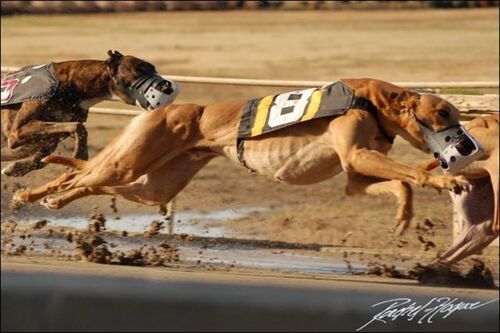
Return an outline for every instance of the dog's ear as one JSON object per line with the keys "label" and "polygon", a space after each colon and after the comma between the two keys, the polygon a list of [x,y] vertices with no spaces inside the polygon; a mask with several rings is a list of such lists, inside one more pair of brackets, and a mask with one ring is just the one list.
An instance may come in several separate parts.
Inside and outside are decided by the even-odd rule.
{"label": "dog's ear", "polygon": [[117,58],[122,58],[124,55],[120,53],[120,52],[115,50],[114,52],[114,56],[119,57]]}
{"label": "dog's ear", "polygon": [[109,58],[106,60],[106,64],[111,74],[112,75],[116,74],[119,65],[121,60],[122,60],[123,56],[120,52],[116,51],[108,50],[107,55],[108,53]]}
{"label": "dog's ear", "polygon": [[124,57],[123,56],[123,54],[119,53],[121,52],[115,50],[115,51],[110,50],[109,49],[107,53],[109,57],[120,58]]}
{"label": "dog's ear", "polygon": [[402,113],[409,113],[414,112],[418,105],[419,99],[419,94],[413,91],[406,89],[402,89],[399,93],[395,92],[390,92],[390,98],[392,102],[392,106],[397,110]]}

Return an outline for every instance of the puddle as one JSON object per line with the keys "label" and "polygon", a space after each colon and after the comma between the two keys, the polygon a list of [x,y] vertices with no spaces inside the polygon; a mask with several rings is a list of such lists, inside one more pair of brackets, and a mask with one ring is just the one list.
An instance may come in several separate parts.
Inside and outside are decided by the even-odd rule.
{"label": "puddle", "polygon": [[[276,270],[297,272],[345,275],[350,274],[345,263],[339,257],[331,256],[319,256],[317,251],[309,250],[282,250],[258,248],[246,245],[242,246],[215,245],[209,248],[194,244],[177,246],[181,262],[189,264],[212,265],[234,265],[235,267]],[[24,244],[27,248],[31,247],[31,253],[47,253],[53,251],[60,255],[69,255],[74,253],[74,245],[61,238],[50,238],[45,234],[35,234],[23,240],[16,235],[13,240],[16,245]],[[104,238],[113,251],[119,250],[123,252],[145,245],[157,247],[162,240],[156,239],[147,240],[141,237],[127,237],[105,236]],[[360,273],[366,270],[366,266],[360,263],[352,262],[352,272]]]}
{"label": "puddle", "polygon": [[[183,263],[206,265],[234,265],[235,267],[277,270],[295,272],[347,275],[353,273],[360,273],[366,270],[366,266],[362,263],[351,260],[351,272],[345,263],[339,255],[323,255],[312,249],[287,249],[265,248],[254,245],[223,244],[215,243],[207,247],[194,242],[189,244],[181,244],[177,246],[180,259]],[[235,209],[217,210],[207,212],[191,211],[179,211],[175,213],[174,234],[186,234],[198,237],[216,238],[220,237],[231,238],[245,238],[242,234],[235,235],[229,228],[210,226],[215,221],[222,221],[242,218],[253,213],[265,212],[272,209],[268,207],[247,207]],[[74,253],[74,245],[59,237],[49,237],[46,230],[51,227],[68,227],[87,230],[89,218],[74,215],[73,217],[44,217],[50,221],[47,227],[39,232],[33,232],[31,237],[23,240],[16,235],[13,240],[16,245],[24,245],[34,253],[46,254],[51,253],[63,255],[70,255]],[[134,233],[141,233],[148,229],[152,221],[157,220],[167,223],[164,217],[157,214],[131,214],[123,215],[118,219],[110,215],[106,216],[106,231],[121,233],[123,231]],[[112,235],[107,235],[103,238],[109,243],[111,252],[119,250],[123,252],[146,245],[151,246],[158,246],[160,242],[159,237],[148,240],[140,236],[121,237]],[[23,219],[15,219],[18,224],[33,224],[41,219],[41,217],[31,217]]]}
{"label": "puddle", "polygon": [[[320,257],[312,255],[306,255],[294,253],[290,251],[284,251],[281,253],[274,253],[270,250],[257,249],[247,250],[232,249],[228,250],[212,249],[204,249],[202,254],[199,254],[190,247],[179,247],[181,257],[187,262],[195,262],[199,259],[202,263],[211,264],[215,264],[234,265],[238,267],[262,269],[273,269],[291,272],[322,273],[323,274],[350,274],[345,263],[333,257]],[[356,273],[360,273],[366,270],[366,266],[361,264],[352,264],[352,271]]]}
{"label": "puddle", "polygon": [[[238,209],[216,210],[208,212],[185,211],[175,212],[174,233],[179,234],[183,233],[195,236],[218,237],[225,237],[232,236],[228,228],[209,226],[210,222],[217,221],[222,221],[242,218],[253,213],[269,211],[271,208],[261,207],[247,207]],[[147,229],[153,220],[165,221],[164,217],[158,214],[129,214],[121,216],[117,219],[106,215],[106,230],[111,231],[144,232]],[[50,221],[48,226],[69,227],[80,229],[86,229],[89,221],[88,217],[74,216],[72,217],[44,217]],[[31,217],[26,219],[15,219],[18,224],[31,224],[43,218],[41,217]]]}

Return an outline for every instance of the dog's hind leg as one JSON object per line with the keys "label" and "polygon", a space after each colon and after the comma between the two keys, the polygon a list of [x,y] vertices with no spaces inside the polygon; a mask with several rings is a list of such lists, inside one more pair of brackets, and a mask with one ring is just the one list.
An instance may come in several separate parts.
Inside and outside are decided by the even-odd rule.
{"label": "dog's hind leg", "polygon": [[493,191],[494,205],[494,210],[492,227],[492,231],[498,235],[500,231],[499,229],[500,221],[500,200],[499,189],[500,185],[498,164],[499,158],[499,153],[498,148],[493,155],[489,158],[487,170],[490,176],[491,183]]}
{"label": "dog's hind leg", "polygon": [[397,180],[389,180],[389,181],[379,178],[366,176],[354,173],[348,173],[348,182],[345,189],[346,195],[352,195],[363,194],[375,196],[390,194],[395,196],[398,200],[398,210],[396,216],[396,225],[395,234],[400,235],[409,227],[411,219],[413,215],[413,194],[411,186],[405,182]]}
{"label": "dog's hind leg", "polygon": [[35,189],[29,190],[20,190],[15,193],[13,197],[13,201],[18,202],[24,203],[33,202],[44,197],[45,196],[57,192],[60,186],[66,182],[69,182],[75,178],[80,172],[72,172],[70,173],[65,173],[54,180]]}
{"label": "dog's hind leg", "polygon": [[498,237],[498,234],[492,233],[490,223],[474,224],[462,233],[457,241],[429,265],[431,266],[445,263],[449,265],[457,262],[469,256],[477,253],[486,247]]}
{"label": "dog's hind leg", "polygon": [[451,264],[460,260],[481,250],[491,243],[498,235],[491,230],[492,226],[494,212],[493,189],[488,176],[480,179],[471,180],[473,185],[471,191],[459,194],[451,194],[452,199],[461,229],[460,235],[446,251],[440,254],[439,258],[433,261],[430,265],[443,264],[441,263]]}
{"label": "dog's hind leg", "polygon": [[[18,159],[10,163],[0,172],[6,176],[17,177],[21,177],[31,171],[36,170],[43,168],[47,164],[42,161],[42,159],[54,151],[57,147],[58,142],[55,142],[40,149],[29,157]],[[6,148],[7,152],[5,153],[9,154],[10,149]],[[24,147],[19,147],[14,150],[22,149]],[[2,150],[2,154],[5,152]]]}
{"label": "dog's hind leg", "polygon": [[140,177],[135,181],[125,185],[114,186],[80,187],[45,199],[41,202],[45,207],[53,209],[59,209],[79,198],[91,195],[119,195],[128,200],[148,205],[157,205],[166,203],[173,199],[190,181],[198,171],[204,167],[215,155],[208,153],[197,153],[188,151],[178,156],[161,167],[147,174]]}
{"label": "dog's hind leg", "polygon": [[141,115],[135,118],[123,132],[90,161],[86,162],[84,168],[65,179],[64,177],[32,190],[22,191],[15,196],[20,200],[31,202],[47,195],[59,192],[63,192],[78,188],[91,188],[126,185],[136,180],[141,176],[152,172],[184,152],[193,147],[200,138],[198,128],[198,120],[204,108],[187,104],[186,106],[172,106],[165,109],[158,109]]}

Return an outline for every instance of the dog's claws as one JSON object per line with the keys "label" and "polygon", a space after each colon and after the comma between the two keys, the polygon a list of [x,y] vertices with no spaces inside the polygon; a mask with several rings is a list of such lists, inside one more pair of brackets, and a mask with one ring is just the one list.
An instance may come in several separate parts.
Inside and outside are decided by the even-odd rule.
{"label": "dog's claws", "polygon": [[22,189],[18,189],[14,194],[12,200],[13,203],[20,204],[24,204],[29,202],[28,198],[27,197],[23,192],[26,190]]}
{"label": "dog's claws", "polygon": [[44,206],[45,208],[52,209],[57,209],[57,203],[55,199],[53,198],[47,197],[49,198],[45,198],[40,201],[40,205]]}
{"label": "dog's claws", "polygon": [[472,185],[468,182],[466,178],[462,176],[459,176],[455,178],[455,185],[453,188],[453,192],[458,195],[459,194],[460,194],[463,192],[470,192],[472,189]]}

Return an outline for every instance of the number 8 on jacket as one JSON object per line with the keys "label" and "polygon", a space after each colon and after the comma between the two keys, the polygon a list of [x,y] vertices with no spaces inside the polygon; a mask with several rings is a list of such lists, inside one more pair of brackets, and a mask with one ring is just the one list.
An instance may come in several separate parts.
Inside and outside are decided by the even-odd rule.
{"label": "number 8 on jacket", "polygon": [[269,115],[268,126],[272,128],[295,122],[301,119],[305,112],[310,98],[313,92],[318,89],[312,88],[309,89],[281,94],[277,96],[269,111]]}

